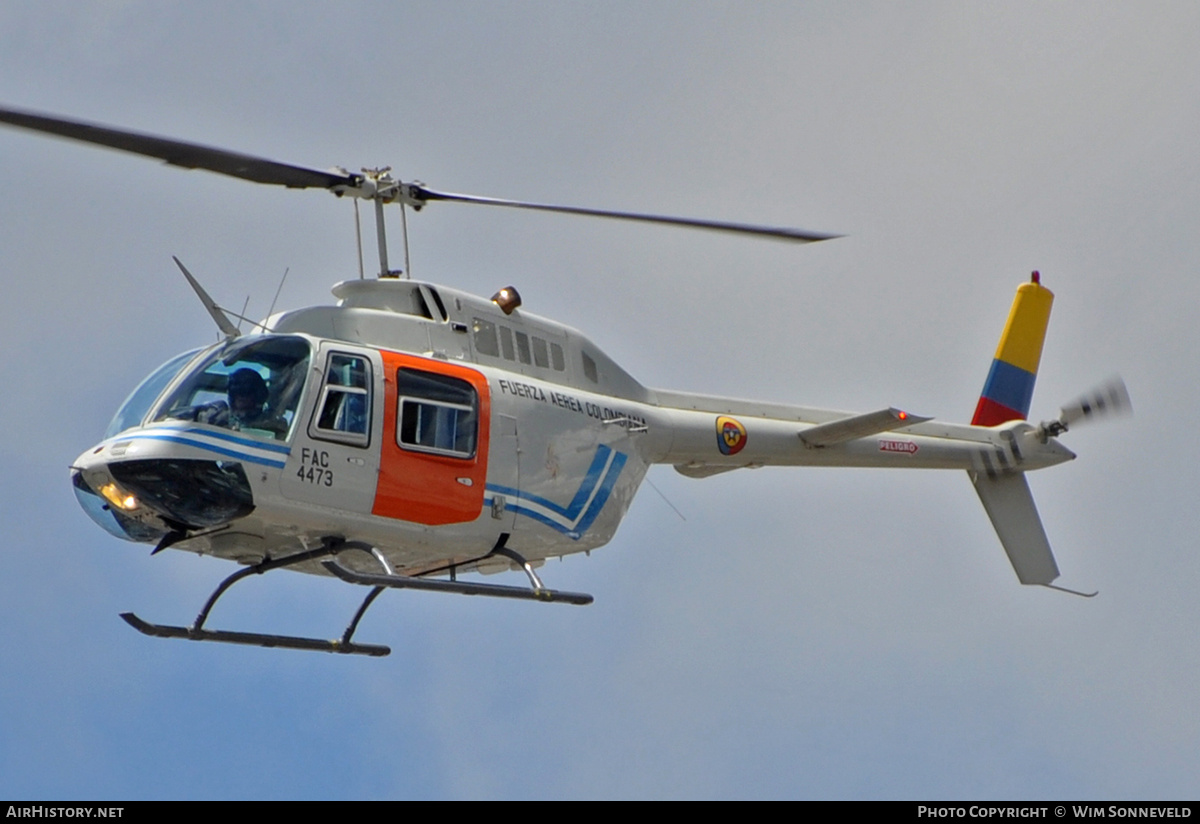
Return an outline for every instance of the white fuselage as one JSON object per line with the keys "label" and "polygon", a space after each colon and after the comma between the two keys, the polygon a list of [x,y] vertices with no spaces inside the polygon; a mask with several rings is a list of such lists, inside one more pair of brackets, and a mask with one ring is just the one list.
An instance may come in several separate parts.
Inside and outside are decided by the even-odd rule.
{"label": "white fuselage", "polygon": [[[507,569],[507,558],[482,560],[501,538],[532,562],[598,547],[611,540],[650,464],[669,463],[686,475],[700,477],[744,467],[790,465],[961,469],[985,474],[1042,468],[1074,456],[1023,420],[991,428],[926,421],[828,444],[810,445],[800,436],[814,427],[848,418],[850,413],[654,390],[643,387],[577,331],[521,312],[505,315],[494,303],[463,293],[410,280],[350,281],[334,288],[341,304],[282,313],[267,321],[271,336],[238,340],[172,365],[137,404],[121,409],[119,430],[75,461],[76,489],[86,510],[114,534],[250,563],[311,548],[332,535],[378,547],[396,572],[416,574],[449,568]],[[259,371],[275,396],[288,395],[272,427],[208,422],[198,408],[216,407],[239,357]],[[275,350],[293,352],[291,372]]]}

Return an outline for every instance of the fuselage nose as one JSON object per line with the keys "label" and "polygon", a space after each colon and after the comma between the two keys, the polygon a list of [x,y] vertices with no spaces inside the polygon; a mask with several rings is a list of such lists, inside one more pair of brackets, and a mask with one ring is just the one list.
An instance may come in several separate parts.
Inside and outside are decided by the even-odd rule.
{"label": "fuselage nose", "polygon": [[114,536],[125,540],[138,541],[143,539],[135,536],[137,522],[126,517],[102,496],[99,491],[86,481],[84,472],[78,469],[72,469],[72,487],[78,501],[85,514],[99,526]]}
{"label": "fuselage nose", "polygon": [[138,460],[128,460],[111,463],[107,468],[120,489],[128,491],[138,504],[149,509],[169,526],[194,530],[215,527],[246,516],[254,509],[253,497],[248,479],[241,464],[235,461],[188,459],[151,458]]}
{"label": "fuselage nose", "polygon": [[79,503],[92,520],[111,534],[131,541],[154,542],[167,533],[213,528],[247,516],[255,507],[251,486],[240,462],[175,455],[171,444],[152,439],[145,445],[137,444],[137,433],[126,433],[125,439],[116,443],[106,442],[81,455],[72,467],[72,484]]}

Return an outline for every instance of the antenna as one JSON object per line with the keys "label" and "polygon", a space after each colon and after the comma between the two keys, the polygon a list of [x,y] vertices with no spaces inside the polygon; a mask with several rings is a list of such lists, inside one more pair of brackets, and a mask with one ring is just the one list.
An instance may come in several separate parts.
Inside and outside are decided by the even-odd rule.
{"label": "antenna", "polygon": [[173,256],[174,261],[183,274],[222,333],[229,339],[237,338],[240,334],[239,328],[235,327],[223,310],[217,305],[177,257]]}
{"label": "antenna", "polygon": [[[276,304],[287,276],[290,270],[288,266],[282,276],[276,292],[266,316],[266,320],[269,320],[273,313],[274,307]],[[264,332],[271,331],[264,326],[263,325]]]}
{"label": "antenna", "polygon": [[248,294],[245,299],[242,310],[241,309],[241,314],[237,315],[238,319],[238,323],[236,327],[240,334],[240,329],[242,320],[243,320],[248,307],[248,304],[250,299],[250,295]]}

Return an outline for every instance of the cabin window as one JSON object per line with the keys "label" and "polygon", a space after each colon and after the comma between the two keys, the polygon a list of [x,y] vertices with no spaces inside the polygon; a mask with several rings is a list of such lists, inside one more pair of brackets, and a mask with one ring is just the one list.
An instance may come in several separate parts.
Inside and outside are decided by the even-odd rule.
{"label": "cabin window", "polygon": [[517,348],[517,352],[520,362],[524,364],[529,364],[532,362],[529,338],[527,334],[519,331],[515,333]]}
{"label": "cabin window", "polygon": [[549,368],[549,359],[547,341],[539,337],[535,336],[532,338],[534,362],[538,367]]}
{"label": "cabin window", "polygon": [[478,427],[478,398],[475,389],[467,381],[444,375],[403,367],[397,374],[399,405],[397,442],[404,449],[462,458],[470,458],[475,456]]}
{"label": "cabin window", "polygon": [[591,358],[587,352],[582,352],[582,363],[585,376],[594,383],[598,383],[598,377],[596,362]]}
{"label": "cabin window", "polygon": [[474,336],[476,351],[480,354],[496,357],[500,355],[496,329],[496,325],[490,321],[474,318]]}
{"label": "cabin window", "polygon": [[499,327],[501,349],[505,359],[513,362],[516,358],[512,331],[506,326]]}
{"label": "cabin window", "polygon": [[370,364],[365,357],[340,353],[330,353],[325,383],[310,434],[321,439],[339,441],[365,447],[369,441],[369,429],[371,410],[370,386],[371,382]]}
{"label": "cabin window", "polygon": [[551,359],[554,370],[560,372],[565,371],[565,361],[563,349],[559,344],[551,342],[550,347]]}
{"label": "cabin window", "polygon": [[441,298],[435,289],[427,285],[422,284],[417,287],[416,295],[424,316],[432,320],[443,322],[448,321],[448,316]]}

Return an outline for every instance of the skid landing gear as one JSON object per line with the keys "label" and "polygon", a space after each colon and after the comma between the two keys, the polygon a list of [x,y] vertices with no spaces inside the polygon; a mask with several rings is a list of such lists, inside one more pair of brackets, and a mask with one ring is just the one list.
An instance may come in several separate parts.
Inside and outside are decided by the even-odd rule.
{"label": "skid landing gear", "polygon": [[370,552],[383,562],[382,556],[363,544],[326,538],[321,547],[284,558],[265,561],[245,568],[229,576],[216,588],[191,626],[185,627],[153,624],[143,620],[133,613],[122,613],[121,617],[134,628],[146,635],[164,638],[180,638],[197,641],[210,641],[267,647],[274,647],[382,657],[390,654],[390,647],[385,646],[353,643],[352,637],[365,611],[384,589],[379,586],[369,593],[340,639],[322,639],[292,636],[204,629],[204,624],[215,603],[232,585],[249,576],[330,556],[349,549],[358,549]]}
{"label": "skid landing gear", "polygon": [[[187,627],[153,624],[145,621],[132,612],[121,614],[121,618],[141,633],[155,637],[218,642],[381,657],[391,654],[390,646],[353,643],[352,637],[365,612],[385,588],[402,588],[585,605],[593,602],[592,595],[546,589],[525,558],[505,546],[509,535],[504,532],[490,552],[478,561],[500,554],[520,564],[530,579],[530,588],[456,581],[454,567],[450,568],[450,580],[396,575],[379,550],[365,543],[326,538],[321,547],[284,558],[264,561],[231,574],[216,588],[191,626]],[[333,640],[304,637],[205,629],[204,624],[215,603],[232,585],[250,576],[324,558],[322,564],[329,571],[346,582],[372,587],[341,637]],[[348,569],[336,561],[337,554],[349,550],[358,550],[372,554],[384,569],[384,574],[365,574]]]}

